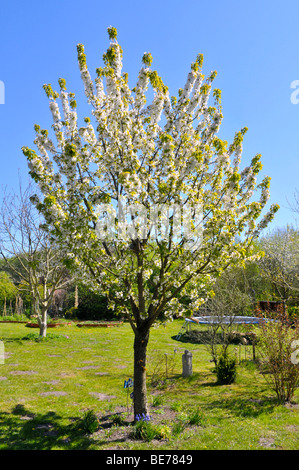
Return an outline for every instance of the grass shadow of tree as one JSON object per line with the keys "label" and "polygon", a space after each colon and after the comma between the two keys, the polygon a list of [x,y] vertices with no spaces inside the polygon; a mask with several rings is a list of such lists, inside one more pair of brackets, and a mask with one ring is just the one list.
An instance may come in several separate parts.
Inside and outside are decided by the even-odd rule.
{"label": "grass shadow of tree", "polygon": [[64,423],[65,419],[53,412],[33,414],[21,404],[17,404],[14,408],[11,413],[5,412],[0,412],[0,449],[5,450],[49,450],[57,448],[67,450],[88,450],[93,443],[92,438],[83,434],[78,427],[78,418],[69,418],[70,423]]}
{"label": "grass shadow of tree", "polygon": [[[174,340],[182,343],[197,344],[202,344],[209,345],[211,342],[211,333],[207,330],[198,330],[200,331],[191,330],[191,331],[184,333],[180,336],[178,335],[180,334],[170,337]],[[213,341],[218,344],[223,344],[224,340],[223,341],[223,336],[220,332],[215,334]]]}
{"label": "grass shadow of tree", "polygon": [[11,338],[11,337],[0,336],[0,340],[3,342],[5,343],[3,344],[10,343],[15,343],[21,345],[23,344],[22,338],[20,337]]}
{"label": "grass shadow of tree", "polygon": [[223,397],[219,399],[211,401],[205,404],[205,408],[215,410],[216,408],[224,411],[228,411],[232,414],[240,418],[256,418],[263,414],[272,414],[275,410],[279,402],[274,398],[268,398],[260,399],[250,398],[243,396],[238,396],[240,397],[234,395],[233,397]]}

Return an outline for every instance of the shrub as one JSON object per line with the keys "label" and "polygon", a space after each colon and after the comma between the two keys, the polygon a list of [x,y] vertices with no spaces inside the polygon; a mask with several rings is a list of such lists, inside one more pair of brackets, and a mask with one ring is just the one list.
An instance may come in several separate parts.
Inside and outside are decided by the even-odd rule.
{"label": "shrub", "polygon": [[125,421],[124,417],[120,414],[114,414],[111,419],[112,419],[112,424],[116,426],[123,426],[125,425]]}
{"label": "shrub", "polygon": [[298,322],[299,320],[299,307],[297,306],[290,306],[292,307],[288,307],[288,316],[291,322]]}
{"label": "shrub", "polygon": [[229,356],[228,353],[223,353],[219,358],[216,367],[216,371],[217,379],[220,384],[229,384],[233,383],[236,379],[236,359],[232,357]]}
{"label": "shrub", "polygon": [[75,300],[75,291],[70,291],[64,302],[65,314],[69,318],[75,317],[80,320],[99,320],[104,319],[111,320],[114,316],[114,312],[108,308],[108,302],[107,298],[103,295],[93,291],[82,284],[78,282],[78,306],[74,308]]}
{"label": "shrub", "polygon": [[77,317],[78,310],[77,308],[73,306],[74,307],[72,307],[67,310],[66,311],[64,315],[66,319],[76,319]]}
{"label": "shrub", "polygon": [[153,350],[148,354],[147,361],[147,365],[148,375],[150,378],[150,382],[153,387],[157,387],[165,384],[167,379],[172,375],[173,375],[179,359],[178,354],[176,354],[176,350],[174,350],[173,354],[167,354],[159,350]]}
{"label": "shrub", "polygon": [[163,404],[163,397],[159,395],[160,396],[154,396],[152,399],[152,405],[153,407],[157,407]]}
{"label": "shrub", "polygon": [[294,351],[293,346],[293,342],[298,340],[299,329],[290,327],[289,319],[285,316],[279,317],[276,321],[266,322],[262,323],[260,342],[260,359],[262,371],[266,379],[276,394],[279,401],[284,402],[291,401],[297,386],[299,385],[299,365],[292,362],[292,355]]}
{"label": "shrub", "polygon": [[169,426],[165,425],[157,425],[156,427],[155,425],[156,435],[156,439],[167,439],[170,437],[171,431]]}
{"label": "shrub", "polygon": [[144,440],[149,442],[150,441],[154,439],[155,435],[155,430],[152,424],[146,419],[138,419],[138,417],[136,417],[137,420],[134,425],[132,433],[132,438],[138,440]]}
{"label": "shrub", "polygon": [[143,416],[137,415],[133,430],[131,435],[133,439],[139,440],[143,440],[149,442],[155,439],[161,440],[162,439],[166,439],[170,437],[171,431],[168,425],[154,425],[150,420],[150,416],[141,415]]}
{"label": "shrub", "polygon": [[46,337],[42,337],[38,334],[40,333],[30,333],[25,336],[21,338],[24,341],[46,342],[53,340],[65,340],[69,338],[65,335],[60,335],[53,333],[47,333],[47,335]]}
{"label": "shrub", "polygon": [[175,436],[177,436],[183,432],[185,428],[186,424],[184,421],[185,420],[179,420],[175,422],[172,428],[172,434]]}
{"label": "shrub", "polygon": [[206,421],[206,416],[205,418],[203,411],[199,408],[194,409],[196,410],[191,410],[191,411],[188,416],[188,421],[190,425],[197,425],[195,426],[203,425],[201,426],[205,425]]}
{"label": "shrub", "polygon": [[183,404],[179,402],[175,402],[170,405],[170,409],[173,411],[182,411],[183,407]]}
{"label": "shrub", "polygon": [[80,419],[77,425],[77,429],[87,434],[92,434],[98,430],[99,428],[99,422],[98,418],[92,409],[84,413],[83,418]]}
{"label": "shrub", "polygon": [[180,433],[189,425],[201,426],[205,426],[207,422],[207,420],[202,410],[199,407],[189,410],[184,411],[186,412],[181,412],[176,422],[173,427],[172,434],[176,435]]}

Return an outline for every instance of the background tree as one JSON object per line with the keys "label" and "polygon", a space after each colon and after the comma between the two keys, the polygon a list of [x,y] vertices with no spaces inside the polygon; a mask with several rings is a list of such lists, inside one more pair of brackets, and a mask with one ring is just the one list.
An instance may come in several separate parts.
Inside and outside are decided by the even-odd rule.
{"label": "background tree", "polygon": [[296,212],[299,213],[299,190],[296,190],[295,195],[295,207],[294,207]]}
{"label": "background tree", "polygon": [[4,194],[0,211],[0,253],[8,268],[18,280],[18,288],[25,293],[30,292],[34,313],[37,317],[40,328],[40,336],[46,336],[48,310],[56,290],[66,287],[70,282],[70,276],[65,266],[61,263],[60,252],[42,226],[42,219],[30,201],[31,189],[30,184],[24,191],[20,183],[19,193]]}
{"label": "background tree", "polygon": [[110,320],[114,317],[114,312],[108,308],[108,301],[107,297],[98,292],[88,288],[82,283],[78,281],[77,286],[78,304],[75,308],[75,297],[76,291],[74,285],[69,289],[64,302],[66,316],[71,318],[74,317],[80,320]]}
{"label": "background tree", "polygon": [[260,259],[258,263],[261,271],[261,275],[269,282],[272,288],[272,295],[274,299],[282,300],[286,304],[296,303],[299,299],[299,235],[298,231],[288,226],[286,229],[277,230],[261,238],[260,243],[261,247],[266,255]]}
{"label": "background tree", "polygon": [[219,356],[227,356],[229,346],[234,335],[233,334],[238,327],[234,321],[236,316],[242,316],[251,315],[253,304],[251,296],[243,289],[238,285],[240,281],[236,274],[245,269],[237,268],[232,269],[227,269],[219,279],[217,280],[213,289],[214,295],[205,304],[200,311],[209,316],[210,322],[207,328],[207,347],[217,368]]}
{"label": "background tree", "polygon": [[16,296],[18,292],[17,287],[16,287],[8,273],[1,271],[0,274],[0,302],[2,307],[6,306],[6,302],[12,301]]}
{"label": "background tree", "polygon": [[297,189],[296,188],[294,195],[294,199],[293,203],[289,203],[291,210],[297,214],[299,214],[299,190]]}
{"label": "background tree", "polygon": [[[44,195],[31,199],[47,221],[51,234],[64,251],[67,267],[78,270],[90,287],[112,296],[110,306],[125,315],[134,333],[134,415],[147,413],[146,370],[146,355],[150,329],[160,317],[181,312],[184,306],[183,300],[187,293],[190,300],[188,308],[194,310],[203,302],[219,274],[230,265],[242,263],[249,258],[252,242],[272,219],[278,207],[273,204],[265,216],[260,219],[261,212],[268,201],[270,178],[266,177],[258,184],[257,176],[261,169],[260,155],[255,156],[248,167],[240,169],[243,138],[247,128],[237,132],[231,146],[216,136],[222,119],[221,90],[213,89],[214,104],[208,105],[211,88],[216,72],[211,73],[206,79],[202,73],[203,56],[199,55],[192,65],[184,88],[180,89],[177,97],[172,97],[157,72],[151,69],[152,57],[150,53],[144,53],[136,87],[130,89],[127,74],[122,72],[122,50],[117,41],[117,29],[110,27],[108,31],[111,43],[103,57],[104,65],[96,70],[97,76],[93,82],[88,69],[83,44],[77,46],[79,66],[91,112],[79,126],[75,95],[67,91],[65,79],[59,79],[60,92],[55,92],[50,84],[44,85],[54,122],[53,127],[56,143],[46,130],[37,125],[35,142],[39,152],[23,146],[23,153],[27,157],[31,175]],[[149,86],[153,89],[153,100],[146,106]],[[262,190],[257,202],[251,201],[255,190]],[[239,234],[243,234],[239,242],[234,241]]]}

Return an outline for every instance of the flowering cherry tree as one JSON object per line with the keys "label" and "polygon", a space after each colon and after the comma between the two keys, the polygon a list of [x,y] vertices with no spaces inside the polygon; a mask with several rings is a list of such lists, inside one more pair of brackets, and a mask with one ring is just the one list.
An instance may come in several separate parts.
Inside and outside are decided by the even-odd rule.
{"label": "flowering cherry tree", "polygon": [[[199,55],[191,66],[185,86],[178,91],[178,97],[170,96],[168,89],[156,71],[151,69],[152,59],[151,53],[144,53],[136,85],[130,88],[127,74],[122,72],[122,49],[118,43],[116,29],[111,26],[108,30],[110,45],[103,57],[103,66],[96,69],[96,76],[93,81],[88,69],[83,44],[77,46],[79,67],[91,113],[80,125],[75,96],[67,90],[65,79],[59,79],[59,91],[54,91],[50,84],[44,85],[53,117],[54,140],[47,131],[35,125],[37,152],[24,146],[23,151],[28,160],[31,175],[41,190],[43,198],[33,197],[32,201],[45,218],[50,232],[64,250],[66,266],[79,271],[89,285],[110,295],[111,307],[126,317],[134,332],[134,416],[147,412],[146,385],[146,353],[150,329],[158,320],[187,310],[191,312],[204,302],[211,290],[217,276],[230,265],[243,263],[250,258],[252,242],[273,217],[279,206],[273,205],[265,215],[260,215],[269,198],[270,177],[265,177],[258,185],[257,177],[262,167],[259,155],[254,156],[249,166],[241,170],[240,165],[245,128],[235,134],[231,145],[217,136],[222,119],[221,94],[219,89],[211,90],[216,71],[205,78],[202,72],[203,56]],[[260,194],[258,201],[253,201],[252,197],[257,190]]]}

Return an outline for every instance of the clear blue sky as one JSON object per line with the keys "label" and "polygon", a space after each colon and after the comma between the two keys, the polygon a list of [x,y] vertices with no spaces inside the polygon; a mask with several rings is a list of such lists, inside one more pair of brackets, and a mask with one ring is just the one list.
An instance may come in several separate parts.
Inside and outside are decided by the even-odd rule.
{"label": "clear blue sky", "polygon": [[5,85],[5,104],[0,104],[0,186],[17,187],[18,170],[25,181],[27,173],[27,163],[21,151],[23,144],[33,148],[34,123],[49,129],[52,123],[47,99],[41,85],[51,83],[56,89],[58,77],[66,78],[68,90],[82,96],[83,85],[81,81],[77,61],[76,44],[84,43],[90,72],[94,74],[95,68],[102,65],[102,55],[108,47],[107,27],[111,25],[117,28],[119,41],[124,51],[124,71],[128,72],[130,86],[135,84],[143,53],[149,51],[154,57],[153,67],[157,70],[174,95],[184,84],[191,64],[199,53],[204,53],[204,74],[217,69],[218,75],[214,85],[221,89],[224,118],[220,133],[221,137],[231,142],[235,132],[246,126],[250,129],[245,138],[242,163],[245,167],[256,153],[262,153],[263,173],[272,177],[270,201],[282,206],[270,228],[281,227],[294,222],[294,216],[288,207],[288,201],[292,203],[295,188],[299,188],[298,176],[299,136],[299,106],[291,103],[291,82],[299,79],[299,1],[239,0],[215,1],[187,0],[152,0],[147,2],[115,0],[111,2],[97,0],[54,0],[50,2],[2,0],[0,8],[0,46],[1,50],[0,79]]}

